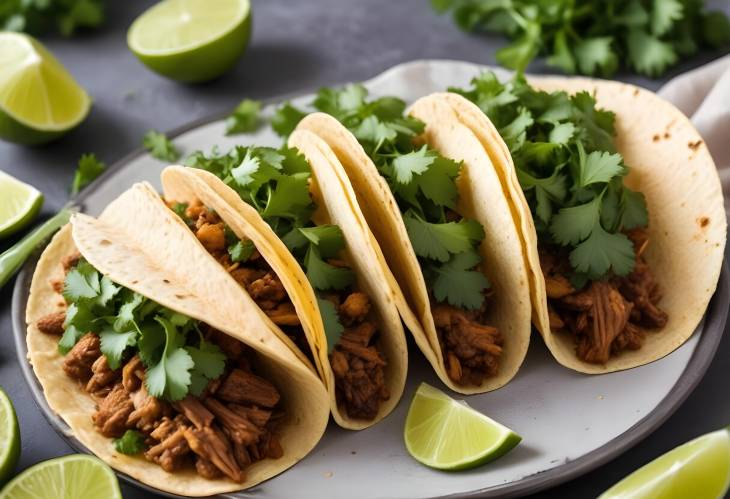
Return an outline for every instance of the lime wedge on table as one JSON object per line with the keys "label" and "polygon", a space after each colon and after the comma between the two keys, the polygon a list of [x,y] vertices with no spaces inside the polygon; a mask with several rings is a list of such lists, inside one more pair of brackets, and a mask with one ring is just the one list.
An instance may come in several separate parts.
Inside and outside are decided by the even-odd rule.
{"label": "lime wedge on table", "polygon": [[463,401],[457,401],[427,384],[422,383],[413,398],[406,420],[404,436],[406,447],[411,456],[423,464],[437,469],[452,470],[466,469],[488,462],[501,456],[513,448],[521,441],[521,437],[509,429],[466,405]]}
{"label": "lime wedge on table", "polygon": [[97,458],[88,455],[74,454],[42,462],[24,471],[7,484],[0,494],[0,499],[37,499],[41,498],[56,499],[122,499],[117,479],[110,467]]}
{"label": "lime wedge on table", "polygon": [[24,183],[5,173],[0,170],[0,238],[7,236],[21,229],[34,219],[43,204],[43,195],[36,189],[32,186]]}
{"label": "lime wedge on table", "polygon": [[217,0],[213,3],[208,0],[165,0],[153,6],[134,21],[127,34],[127,42],[130,49],[146,66],[164,76],[181,81],[194,82],[206,81],[221,75],[233,66],[245,49],[250,36],[251,11],[249,0]]}
{"label": "lime wedge on table", "polygon": [[17,143],[30,145],[44,143],[56,138],[78,125],[88,114],[91,104],[90,98],[60,63],[40,42],[24,34],[9,32],[0,32],[0,138]]}
{"label": "lime wedge on table", "polygon": [[0,389],[0,487],[10,477],[17,463],[20,452],[20,434],[17,419],[12,404],[10,400],[2,389]]}
{"label": "lime wedge on table", "polygon": [[682,498],[705,499],[720,499],[724,497],[730,485],[730,427],[702,436],[673,449],[629,475],[601,495],[598,499],[667,499]]}

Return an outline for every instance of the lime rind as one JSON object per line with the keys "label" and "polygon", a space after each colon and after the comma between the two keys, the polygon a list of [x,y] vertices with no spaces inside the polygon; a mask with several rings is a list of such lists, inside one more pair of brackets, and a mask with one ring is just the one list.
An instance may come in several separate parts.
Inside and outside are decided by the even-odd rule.
{"label": "lime rind", "polygon": [[9,398],[1,388],[0,391],[0,488],[12,473],[18,461],[20,453],[20,435],[17,418],[12,404]]}
{"label": "lime rind", "polygon": [[36,499],[40,497],[52,497],[56,499],[95,498],[114,499],[122,499],[121,493],[117,479],[110,467],[102,461],[95,457],[81,454],[74,454],[45,461],[35,465],[19,474],[4,487],[0,493],[0,499]]}
{"label": "lime rind", "polygon": [[423,382],[417,391],[408,413],[404,435],[407,450],[417,460],[427,466],[443,470],[457,470],[471,468],[493,460],[507,453],[521,441],[521,437],[508,428],[469,407],[465,402],[452,399],[442,392],[428,385]]}

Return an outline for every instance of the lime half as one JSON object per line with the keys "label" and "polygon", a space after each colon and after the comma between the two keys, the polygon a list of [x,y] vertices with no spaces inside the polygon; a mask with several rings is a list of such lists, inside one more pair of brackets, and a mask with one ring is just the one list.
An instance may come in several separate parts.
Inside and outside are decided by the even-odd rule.
{"label": "lime half", "polygon": [[164,76],[177,80],[189,82],[206,81],[221,75],[232,67],[245,50],[250,36],[251,11],[249,0],[216,0],[213,6],[209,0],[164,0],[150,8],[134,21],[127,34],[127,42],[130,49],[146,66]]}
{"label": "lime half", "polygon": [[22,182],[5,173],[0,170],[0,238],[7,236],[23,228],[35,218],[43,203],[43,194],[32,186]]}
{"label": "lime half", "polygon": [[74,454],[42,462],[24,471],[7,484],[0,494],[0,499],[36,499],[41,498],[64,499],[96,498],[101,499],[122,499],[117,479],[110,467],[97,458],[88,455]]}
{"label": "lime half", "polygon": [[665,499],[682,498],[705,499],[720,499],[724,497],[730,485],[730,427],[725,429],[709,433],[684,444],[668,452],[629,475],[601,495],[598,499]]}
{"label": "lime half", "polygon": [[427,384],[421,383],[411,403],[406,420],[404,435],[406,447],[411,456],[423,464],[434,468],[446,470],[455,470],[471,468],[495,459],[503,455],[513,448],[521,441],[521,437],[508,428],[496,422],[468,406],[465,402],[455,400]]}
{"label": "lime half", "polygon": [[18,460],[20,453],[20,434],[17,419],[14,409],[10,400],[3,390],[0,388],[0,487],[4,484],[13,472]]}
{"label": "lime half", "polygon": [[24,34],[9,32],[0,32],[0,138],[17,143],[31,145],[45,143],[62,135],[82,122],[89,112],[91,101],[86,93],[60,63],[40,42]]}

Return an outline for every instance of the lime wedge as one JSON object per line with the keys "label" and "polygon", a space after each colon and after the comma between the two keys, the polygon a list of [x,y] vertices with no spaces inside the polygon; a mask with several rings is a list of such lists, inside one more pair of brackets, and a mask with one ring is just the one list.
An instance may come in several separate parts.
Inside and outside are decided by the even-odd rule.
{"label": "lime wedge", "polygon": [[146,66],[164,76],[177,80],[189,82],[206,81],[221,75],[232,67],[245,50],[250,36],[251,11],[249,0],[216,0],[214,8],[209,0],[164,0],[147,10],[132,23],[127,35],[127,42],[130,49]]}
{"label": "lime wedge", "polygon": [[29,36],[23,34],[10,32],[0,32],[0,138],[16,143],[33,145],[44,143],[59,137],[82,122],[89,112],[91,101],[86,93],[60,63],[41,43]]}
{"label": "lime wedge", "polygon": [[40,498],[65,499],[97,498],[110,499],[122,499],[117,479],[110,467],[96,457],[79,454],[74,454],[42,462],[24,471],[7,484],[0,494],[0,499],[36,499]]}
{"label": "lime wedge", "polygon": [[705,499],[722,499],[730,488],[730,427],[725,429],[706,434],[673,449],[632,473],[602,494],[598,499],[667,499],[682,498]]}
{"label": "lime wedge", "polygon": [[12,473],[17,463],[20,453],[20,434],[16,415],[14,409],[10,400],[3,390],[0,388],[0,486],[5,483]]}
{"label": "lime wedge", "polygon": [[23,228],[35,218],[43,203],[43,195],[36,189],[32,186],[22,182],[5,173],[0,170],[0,238],[7,236]]}
{"label": "lime wedge", "polygon": [[471,468],[495,459],[503,455],[513,448],[521,441],[521,437],[508,428],[496,422],[468,406],[465,402],[455,400],[427,384],[421,383],[411,403],[406,420],[404,435],[406,447],[411,456],[423,464],[434,468],[446,470],[455,470]]}

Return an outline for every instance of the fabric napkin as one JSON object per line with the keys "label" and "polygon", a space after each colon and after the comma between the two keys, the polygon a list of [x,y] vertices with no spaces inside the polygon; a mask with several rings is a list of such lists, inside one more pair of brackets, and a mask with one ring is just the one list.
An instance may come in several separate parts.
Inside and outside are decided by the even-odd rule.
{"label": "fabric napkin", "polygon": [[689,117],[703,138],[717,166],[725,197],[726,213],[730,213],[730,54],[710,63],[675,77],[663,86],[657,94],[671,102]]}

